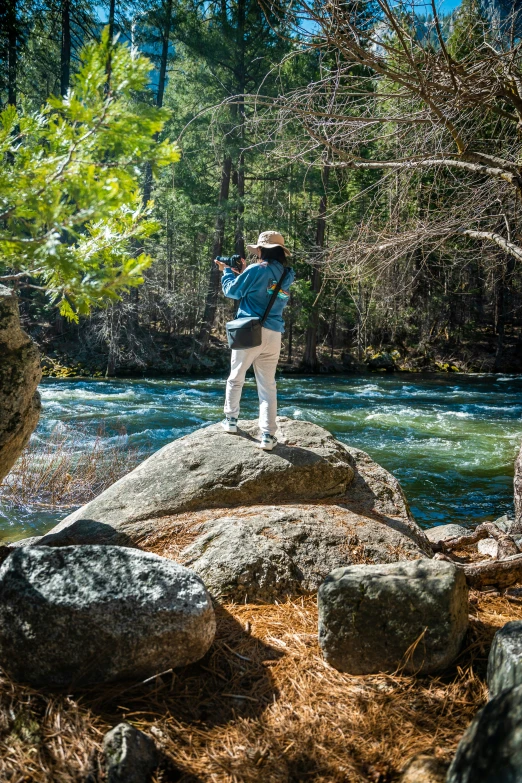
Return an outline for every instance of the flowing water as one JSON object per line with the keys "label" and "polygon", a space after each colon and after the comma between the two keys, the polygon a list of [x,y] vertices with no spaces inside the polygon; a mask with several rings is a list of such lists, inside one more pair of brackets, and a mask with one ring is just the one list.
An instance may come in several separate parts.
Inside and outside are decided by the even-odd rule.
{"label": "flowing water", "polygon": [[[522,376],[401,374],[392,376],[375,375],[352,377],[285,377],[278,380],[280,415],[309,420],[325,427],[341,440],[366,451],[400,480],[417,520],[423,527],[448,522],[471,524],[512,512],[512,484],[514,457],[522,439]],[[168,442],[222,417],[224,380],[214,377],[206,379],[177,379],[98,381],[90,380],[45,380],[41,386],[43,412],[34,440],[44,442],[55,430],[80,433],[80,448],[91,450],[101,424],[108,444],[123,436],[127,442],[149,454]],[[10,538],[44,533],[71,509],[42,509],[37,506],[7,507],[0,507],[0,537]],[[249,418],[257,415],[257,397],[253,377],[245,385],[241,414]]]}

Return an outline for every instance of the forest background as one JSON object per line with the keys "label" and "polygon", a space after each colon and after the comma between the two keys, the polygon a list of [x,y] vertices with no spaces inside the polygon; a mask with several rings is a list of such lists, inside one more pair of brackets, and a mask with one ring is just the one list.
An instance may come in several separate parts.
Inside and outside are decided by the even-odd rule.
{"label": "forest background", "polygon": [[[33,279],[16,278],[24,325],[43,350],[47,375],[141,375],[222,371],[228,363],[223,324],[233,315],[233,305],[219,294],[219,275],[211,260],[218,254],[241,253],[262,229],[280,230],[292,252],[297,279],[286,314],[287,330],[282,360],[287,369],[310,371],[358,370],[365,364],[374,369],[522,371],[522,277],[519,257],[506,242],[517,241],[518,200],[506,190],[493,190],[488,172],[448,170],[443,166],[373,168],[371,162],[398,158],[417,160],[440,143],[418,106],[408,103],[408,130],[395,105],[391,120],[381,105],[378,124],[371,116],[381,85],[375,83],[372,58],[383,56],[374,34],[384,16],[382,3],[351,3],[357,31],[373,31],[364,45],[369,58],[354,65],[353,51],[343,52],[343,39],[336,40],[344,11],[328,12],[328,4],[306,7],[306,22],[285,5],[264,6],[255,0],[112,2],[107,6],[87,0],[7,0],[0,18],[1,102],[35,114],[50,95],[67,96],[84,45],[100,38],[104,26],[149,57],[155,66],[148,84],[135,99],[170,111],[157,139],[178,140],[182,159],[155,171],[146,163],[139,171],[144,205],[152,199],[156,230],[134,239],[133,254],[148,253],[154,261],[144,272],[144,284],[124,292],[121,299],[70,322]],[[435,17],[423,6],[394,10],[414,44],[424,57],[447,55],[449,82],[458,61],[471,73],[477,64],[484,69],[484,46],[498,47],[498,31],[487,6],[466,0],[453,14]],[[507,146],[509,160],[517,162],[519,126],[513,131],[502,121],[506,97],[497,120],[468,105],[453,105],[469,137],[486,153]],[[402,32],[382,32],[382,48],[392,64]],[[473,231],[486,210],[492,236],[508,232],[504,244]],[[352,153],[356,134],[360,165],[347,164],[339,149]],[[513,43],[503,34],[504,51],[513,52]],[[326,19],[332,40],[324,47]],[[350,90],[337,89],[348,77]],[[339,117],[344,135],[339,142]]]}

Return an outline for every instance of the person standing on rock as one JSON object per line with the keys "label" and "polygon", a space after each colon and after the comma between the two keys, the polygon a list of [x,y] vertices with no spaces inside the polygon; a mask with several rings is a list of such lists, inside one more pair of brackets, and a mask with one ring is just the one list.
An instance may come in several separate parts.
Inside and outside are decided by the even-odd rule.
{"label": "person standing on rock", "polygon": [[242,350],[231,350],[231,370],[226,386],[223,427],[226,432],[237,433],[237,421],[239,414],[241,396],[247,370],[253,365],[257,386],[260,406],[259,421],[261,436],[259,447],[265,450],[272,450],[277,443],[276,434],[277,396],[275,375],[280,354],[282,334],[284,330],[283,311],[289,300],[289,289],[295,278],[294,270],[288,266],[289,251],[285,246],[283,236],[274,230],[260,233],[257,244],[246,246],[257,255],[258,261],[246,267],[245,259],[241,259],[243,269],[235,270],[215,258],[215,262],[223,273],[222,289],[225,296],[239,301],[237,318],[262,318],[281,280],[282,284],[263,324],[261,344],[255,347]]}

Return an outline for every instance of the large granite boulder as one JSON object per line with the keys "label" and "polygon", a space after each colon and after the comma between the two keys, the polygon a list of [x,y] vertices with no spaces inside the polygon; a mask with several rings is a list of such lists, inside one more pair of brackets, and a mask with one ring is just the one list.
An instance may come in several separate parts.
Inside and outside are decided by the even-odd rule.
{"label": "large granite boulder", "polygon": [[316,592],[320,584],[333,569],[353,563],[385,563],[425,557],[425,553],[406,527],[390,517],[386,523],[353,512],[339,504],[328,503],[320,505],[253,506],[225,517],[210,519],[199,526],[196,540],[180,552],[179,561],[199,574],[214,597],[254,601],[269,601],[287,595]]}
{"label": "large granite boulder", "polygon": [[318,592],[319,622],[319,640],[325,659],[335,668],[353,674],[364,674],[393,671],[400,667],[409,672],[428,673],[442,670],[451,664],[459,651],[468,625],[468,591],[464,574],[450,562],[422,559],[417,561],[378,565],[356,565],[335,570],[324,581]]}
{"label": "large granite boulder", "polygon": [[32,547],[16,549],[0,567],[0,665],[11,677],[39,686],[85,685],[129,678],[141,680],[163,671],[199,660],[209,648],[215,634],[215,618],[211,600],[201,579],[194,573],[174,562],[153,554],[132,549],[108,546],[85,546],[64,548]]}
{"label": "large granite boulder", "polygon": [[487,678],[490,700],[503,691],[522,684],[522,621],[510,621],[495,633],[488,660]]}
{"label": "large granite boulder", "polygon": [[17,296],[9,289],[0,284],[0,483],[7,474],[28,442],[30,436],[37,424],[41,405],[37,387],[41,377],[40,356],[37,347],[21,328],[20,323]]}
{"label": "large granite boulder", "polygon": [[260,503],[289,502],[312,498],[325,498],[344,495],[354,477],[353,458],[345,447],[324,429],[308,422],[280,418],[279,423],[279,445],[269,453],[256,447],[257,422],[239,421],[240,432],[237,436],[225,433],[220,424],[198,430],[165,446],[89,503],[67,517],[44,538],[42,543],[61,546],[76,543],[108,543],[129,544],[154,530],[155,526],[149,520],[189,510]]}
{"label": "large granite boulder", "polygon": [[485,707],[479,711],[462,738],[448,772],[447,783],[519,783],[522,779],[522,684],[501,693],[487,703]]}
{"label": "large granite boulder", "polygon": [[432,553],[429,542],[414,520],[399,482],[365,453],[336,441],[327,431],[311,423],[280,418],[278,422],[281,445],[268,454],[258,449],[253,436],[257,429],[257,422],[239,422],[243,432],[238,436],[224,433],[219,425],[202,429],[169,444],[90,503],[67,517],[40,540],[39,544],[57,546],[86,543],[112,543],[161,550],[157,539],[170,540],[176,533],[180,518],[193,517],[204,523],[230,514],[230,507],[297,503],[320,504],[327,498],[337,498],[343,509],[363,517],[370,523],[376,521],[375,532],[387,526],[411,539],[429,557]]}

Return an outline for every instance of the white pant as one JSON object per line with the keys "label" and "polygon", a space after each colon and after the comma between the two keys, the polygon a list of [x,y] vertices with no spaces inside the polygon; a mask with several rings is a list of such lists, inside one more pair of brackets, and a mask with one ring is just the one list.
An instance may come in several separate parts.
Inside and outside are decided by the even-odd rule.
{"label": "white pant", "polygon": [[238,418],[239,414],[241,396],[246,374],[249,368],[253,364],[257,385],[260,406],[259,425],[262,432],[269,432],[272,436],[276,433],[277,395],[275,375],[281,348],[282,333],[262,327],[262,342],[260,346],[243,350],[232,350],[231,359],[231,372],[226,385],[226,393],[224,411],[226,416]]}

